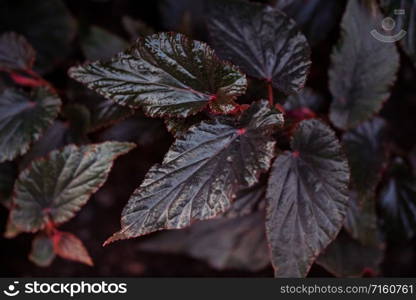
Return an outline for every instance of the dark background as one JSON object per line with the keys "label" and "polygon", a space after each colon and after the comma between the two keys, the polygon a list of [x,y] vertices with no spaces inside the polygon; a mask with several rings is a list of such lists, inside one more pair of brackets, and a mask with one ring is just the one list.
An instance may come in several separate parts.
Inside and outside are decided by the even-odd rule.
{"label": "dark background", "polygon": [[[119,229],[119,219],[122,209],[132,192],[140,183],[148,169],[155,163],[161,161],[173,139],[163,128],[163,124],[156,122],[155,127],[160,126],[160,133],[156,137],[152,131],[137,133],[145,142],[132,152],[119,158],[106,184],[71,221],[62,226],[63,230],[74,233],[84,242],[96,265],[91,267],[57,258],[49,268],[38,268],[27,259],[31,246],[32,234],[22,234],[11,240],[0,238],[0,276],[183,276],[253,276],[260,277],[274,275],[271,266],[259,272],[254,273],[231,270],[217,271],[204,262],[180,255],[155,254],[143,252],[138,249],[139,243],[149,237],[118,242],[104,248],[102,244],[111,234]],[[104,28],[126,39],[128,36],[121,23],[121,18],[126,15],[145,22],[157,31],[170,30],[175,17],[175,11],[168,15],[160,13],[160,1],[135,1],[131,0],[95,1],[90,0],[78,1],[66,0],[66,4],[79,24],[94,24]],[[416,131],[415,120],[416,105],[414,90],[414,70],[402,54],[402,67],[392,99],[385,106],[382,113],[384,117],[390,121],[391,128],[395,133],[395,142],[399,148],[407,150],[412,147]],[[385,260],[382,267],[382,276],[416,276],[415,241],[400,243],[392,243],[388,245]],[[339,26],[335,25],[327,38],[313,47],[313,65],[308,84],[329,99],[329,93],[327,89],[327,74],[331,49],[338,37]],[[69,80],[66,74],[68,67],[84,61],[75,37],[70,56],[51,71],[45,74],[45,78],[51,82],[59,89],[65,89]],[[4,232],[8,210],[0,206],[0,231]],[[318,266],[314,266],[308,276],[331,276]],[[196,29],[194,38],[207,39],[206,33],[203,27]],[[101,131],[91,137],[92,142],[99,140]]]}

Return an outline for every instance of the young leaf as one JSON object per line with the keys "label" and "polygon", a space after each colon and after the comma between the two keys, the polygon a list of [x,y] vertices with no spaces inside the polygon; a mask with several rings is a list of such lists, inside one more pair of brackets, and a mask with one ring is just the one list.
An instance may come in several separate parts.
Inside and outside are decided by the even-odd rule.
{"label": "young leaf", "polygon": [[410,239],[414,237],[416,232],[416,178],[409,167],[400,159],[396,159],[389,173],[389,180],[381,192],[380,201],[379,201],[384,230],[387,232],[388,238],[397,240]]}
{"label": "young leaf", "polygon": [[39,139],[41,135],[51,124],[57,116],[61,106],[61,102],[57,95],[50,92],[43,88],[37,88],[29,95],[22,91],[11,89],[4,90],[0,97],[0,162],[14,159],[17,155],[22,155],[27,152],[31,143]]}
{"label": "young leaf", "polygon": [[44,0],[40,1],[24,0],[17,1],[11,0],[0,1],[0,32],[10,31],[14,31],[25,36],[37,51],[36,69],[45,72],[51,70],[55,64],[61,61],[71,50],[70,44],[75,36],[76,30],[76,23],[62,0]]}
{"label": "young leaf", "polygon": [[0,36],[0,70],[6,71],[23,70],[27,70],[32,69],[35,59],[36,52],[23,36],[17,34],[13,32],[4,33],[4,34]]}
{"label": "young leaf", "polygon": [[244,93],[247,85],[245,76],[234,67],[218,59],[214,52],[205,43],[190,40],[180,34],[159,33],[139,40],[134,46],[106,62],[96,62],[91,64],[70,68],[69,75],[73,78],[118,104],[134,107],[142,107],[146,113],[153,117],[163,116],[186,117],[195,114],[208,106],[217,111],[227,113],[234,109],[233,100],[238,96]]}
{"label": "young leaf", "polygon": [[93,266],[93,262],[87,250],[84,246],[81,240],[74,235],[70,233],[62,232],[58,232],[53,235],[54,250],[57,255],[65,259],[79,262],[85,264],[89,266]]}
{"label": "young leaf", "polygon": [[384,147],[385,131],[385,122],[380,118],[376,118],[364,123],[355,129],[349,131],[344,135],[342,140],[347,156],[351,172],[351,178],[354,188],[361,194],[372,194],[374,191],[381,177],[381,172],[386,159],[386,151]]}
{"label": "young leaf", "polygon": [[260,173],[268,170],[274,154],[274,143],[270,137],[271,133],[283,123],[282,115],[275,110],[268,107],[267,101],[252,103],[250,108],[242,114],[239,120],[229,117],[220,117],[210,122],[203,122],[191,128],[186,135],[176,140],[165,157],[162,165],[154,165],[147,174],[142,184],[133,194],[123,211],[121,221],[121,230],[113,235],[106,243],[121,239],[132,238],[163,229],[177,229],[187,226],[196,220],[202,220],[214,217],[229,209],[234,195],[239,189],[254,185],[257,181]]}
{"label": "young leaf", "polygon": [[44,233],[39,233],[34,239],[32,243],[32,247],[31,252],[29,255],[29,260],[30,260],[37,265],[41,267],[48,267],[53,261],[55,257],[54,246],[53,240]]}
{"label": "young leaf", "polygon": [[288,94],[295,93],[302,89],[305,83],[310,64],[310,49],[306,39],[298,29],[295,23],[280,11],[271,9],[258,4],[241,1],[232,0],[228,1],[215,1],[211,8],[209,27],[215,47],[221,57],[231,61],[241,67],[248,75],[269,81],[276,88]]}
{"label": "young leaf", "polygon": [[145,241],[140,244],[140,250],[165,253],[186,253],[192,257],[206,261],[214,268],[220,270],[228,269],[241,270],[246,270],[254,272],[264,269],[270,263],[264,229],[264,218],[262,213],[258,212],[253,214],[233,219],[229,219],[223,218],[199,222],[193,225],[189,228],[177,231],[169,231],[160,233],[156,236]]}
{"label": "young leaf", "polygon": [[319,254],[336,236],[341,228],[348,206],[348,190],[349,174],[348,165],[334,132],[325,124],[317,120],[308,120],[300,123],[291,143],[292,152],[285,152],[275,160],[269,180],[267,192],[267,207],[266,230],[272,253],[272,259],[276,277],[301,277],[306,275],[313,262]]}
{"label": "young leaf", "polygon": [[115,55],[119,52],[124,50],[128,45],[126,41],[116,35],[109,32],[108,31],[97,26],[91,26],[88,31],[86,35],[82,36],[81,41],[81,47],[84,54],[87,60],[91,60],[108,59]]}
{"label": "young leaf", "polygon": [[56,150],[50,153],[48,157],[36,160],[31,163],[30,167],[21,172],[14,188],[14,207],[11,213],[12,221],[22,230],[28,232],[35,232],[44,228],[49,221],[58,224],[65,222],[73,217],[78,210],[87,202],[91,195],[97,191],[105,182],[115,159],[133,149],[134,145],[129,143],[108,142],[100,144],[95,144],[78,147],[74,145],[67,146],[62,150]]}
{"label": "young leaf", "polygon": [[332,56],[332,65],[329,72],[330,82],[330,90],[334,99],[331,105],[330,118],[334,125],[341,129],[353,128],[369,118],[380,110],[384,102],[390,95],[390,89],[396,78],[396,73],[399,67],[399,56],[395,45],[391,43],[385,43],[372,36],[371,31],[379,29],[383,16],[376,7],[370,7],[360,0],[349,0],[342,22],[342,38],[339,44],[334,50]]}
{"label": "young leaf", "polygon": [[353,239],[344,232],[342,231],[334,242],[332,242],[318,258],[316,263],[324,268],[329,272],[338,277],[361,277],[366,270],[371,271],[375,275],[379,273],[380,269],[380,265],[384,256],[384,250],[382,245],[374,246],[365,246]]}

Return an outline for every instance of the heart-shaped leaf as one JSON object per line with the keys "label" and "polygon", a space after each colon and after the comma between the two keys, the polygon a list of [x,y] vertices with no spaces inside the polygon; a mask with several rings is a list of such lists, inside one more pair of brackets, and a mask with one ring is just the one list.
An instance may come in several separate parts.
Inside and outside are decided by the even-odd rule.
{"label": "heart-shaped leaf", "polygon": [[34,239],[32,243],[32,247],[31,251],[29,255],[29,260],[30,260],[37,265],[41,267],[47,267],[52,263],[55,258],[54,245],[53,240],[44,233],[39,233]]}
{"label": "heart-shaped leaf", "polygon": [[348,193],[349,173],[347,161],[341,150],[340,145],[333,131],[325,124],[317,120],[309,120],[301,122],[293,137],[291,144],[292,152],[285,152],[275,160],[269,180],[267,194],[267,207],[266,230],[272,253],[272,259],[276,277],[301,277],[307,274],[312,264],[321,251],[335,238],[342,226],[348,205]]}
{"label": "heart-shaped leaf", "polygon": [[53,94],[44,88],[37,88],[29,95],[22,91],[11,89],[4,90],[0,97],[0,162],[13,159],[19,155],[22,155],[27,152],[31,143],[39,139],[41,135],[51,124],[57,116],[61,106],[61,102],[57,95]]}
{"label": "heart-shaped leaf", "polygon": [[189,225],[196,220],[202,220],[214,217],[229,209],[236,192],[241,188],[254,185],[258,180],[260,173],[268,170],[274,154],[274,142],[269,135],[283,124],[282,114],[268,107],[267,100],[255,103],[237,119],[229,117],[220,117],[210,122],[203,122],[191,128],[186,135],[176,140],[165,157],[162,164],[153,166],[147,174],[142,184],[133,194],[123,211],[121,221],[122,228],[119,232],[114,234],[106,243],[121,239],[132,238],[163,229],[178,229]]}
{"label": "heart-shaped leaf", "polygon": [[137,108],[142,106],[146,113],[153,117],[162,116],[185,117],[195,114],[209,105],[215,111],[227,113],[234,109],[233,100],[238,96],[244,93],[247,85],[245,76],[234,67],[218,59],[213,50],[204,43],[197,41],[193,41],[180,34],[160,33],[141,39],[131,48],[106,62],[97,62],[90,64],[71,68],[68,75],[86,85],[100,94],[120,104]]}
{"label": "heart-shaped leaf", "polygon": [[214,1],[210,12],[209,27],[214,45],[220,56],[235,63],[251,76],[269,81],[276,88],[288,94],[295,93],[304,87],[310,64],[310,49],[306,39],[298,29],[294,22],[281,12],[262,5],[243,1],[229,0],[231,1]]}
{"label": "heart-shaped leaf", "polygon": [[65,259],[76,261],[93,267],[93,262],[87,250],[80,239],[71,233],[57,231],[53,237],[54,250],[57,255]]}
{"label": "heart-shaped leaf", "polygon": [[230,269],[237,270],[246,270],[254,272],[264,269],[270,262],[264,228],[264,217],[262,213],[258,212],[253,214],[233,219],[222,218],[198,222],[187,229],[163,232],[152,238],[141,243],[140,250],[164,253],[185,253],[194,258],[203,260],[207,262],[214,268],[220,270]]}
{"label": "heart-shaped leaf", "polygon": [[332,56],[332,65],[329,72],[330,82],[330,90],[334,99],[330,111],[330,119],[338,128],[345,129],[355,127],[368,119],[382,108],[383,103],[390,95],[389,89],[395,81],[399,65],[399,56],[395,44],[384,42],[373,36],[374,30],[381,30],[381,21],[383,17],[377,7],[370,7],[361,0],[349,0],[342,22],[342,38],[339,44],[334,49]]}
{"label": "heart-shaped leaf", "polygon": [[78,147],[74,145],[67,146],[62,150],[52,151],[46,158],[33,161],[29,167],[20,173],[14,189],[14,207],[11,213],[12,220],[22,231],[35,232],[45,227],[47,223],[51,221],[56,224],[60,224],[72,218],[75,214],[88,200],[105,182],[115,159],[133,149],[135,144],[115,142],[107,142],[100,144],[94,144]]}
{"label": "heart-shaped leaf", "polygon": [[4,34],[0,36],[0,70],[6,71],[21,70],[28,70],[32,69],[35,59],[36,52],[23,36],[17,34],[13,32],[9,32]]}
{"label": "heart-shaped leaf", "polygon": [[376,118],[364,123],[354,129],[349,131],[344,135],[342,140],[347,156],[351,172],[351,179],[355,189],[361,194],[372,194],[374,191],[381,177],[381,172],[386,159],[386,150],[384,146],[385,138],[385,122],[380,118]]}
{"label": "heart-shaped leaf", "polygon": [[411,169],[400,159],[396,159],[389,171],[389,180],[382,190],[379,202],[382,220],[383,222],[383,227],[389,239],[397,240],[410,239],[414,237],[416,233],[416,178]]}

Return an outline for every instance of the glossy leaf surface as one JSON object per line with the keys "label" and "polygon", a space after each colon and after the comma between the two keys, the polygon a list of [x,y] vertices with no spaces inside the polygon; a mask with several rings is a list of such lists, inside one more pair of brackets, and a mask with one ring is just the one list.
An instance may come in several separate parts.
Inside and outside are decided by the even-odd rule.
{"label": "glossy leaf surface", "polygon": [[34,232],[44,228],[49,221],[59,224],[71,219],[74,215],[105,182],[115,159],[131,150],[135,146],[129,143],[108,142],[100,144],[94,144],[78,147],[74,145],[67,146],[62,150],[56,150],[52,152],[45,158],[33,161],[29,167],[20,173],[14,189],[14,202],[15,206],[11,214],[12,221],[22,230],[29,232]]}
{"label": "glossy leaf surface", "polygon": [[153,117],[162,116],[186,117],[197,113],[209,105],[215,111],[227,113],[234,109],[233,100],[245,92],[247,82],[244,75],[234,67],[218,59],[212,50],[204,43],[197,41],[193,41],[180,34],[161,33],[152,35],[140,40],[128,50],[105,62],[99,62],[71,68],[69,72],[70,76],[109,99],[119,104],[134,107],[142,107],[146,113]]}
{"label": "glossy leaf surface", "polygon": [[141,185],[133,194],[123,211],[121,220],[122,226],[121,230],[110,238],[107,242],[140,236],[155,231],[163,229],[177,229],[187,226],[196,220],[202,220],[214,217],[229,209],[236,192],[241,188],[254,185],[257,181],[260,173],[268,170],[274,155],[274,143],[269,135],[282,125],[282,115],[275,110],[268,107],[267,101],[262,101],[253,104],[237,121],[233,118],[220,117],[210,122],[203,122],[191,128],[186,135],[177,139],[165,157],[162,165],[156,165],[150,169]]}

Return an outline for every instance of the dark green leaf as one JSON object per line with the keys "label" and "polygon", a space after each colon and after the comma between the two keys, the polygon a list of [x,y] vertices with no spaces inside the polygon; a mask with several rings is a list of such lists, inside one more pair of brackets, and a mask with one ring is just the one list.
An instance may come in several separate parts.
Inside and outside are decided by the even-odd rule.
{"label": "dark green leaf", "polygon": [[29,232],[34,232],[44,228],[48,221],[52,220],[56,225],[71,219],[74,215],[105,182],[115,159],[131,150],[135,146],[129,143],[107,142],[100,144],[95,144],[78,147],[74,145],[67,146],[62,150],[56,150],[50,153],[48,157],[36,160],[31,163],[30,167],[21,172],[15,185],[14,194],[14,207],[11,214],[12,221],[22,230]]}
{"label": "dark green leaf", "polygon": [[348,192],[349,174],[348,165],[334,132],[325,124],[317,120],[310,120],[301,122],[293,137],[291,144],[293,152],[285,152],[275,160],[269,180],[267,194],[267,207],[266,230],[272,253],[272,259],[276,277],[301,277],[307,274],[312,264],[321,251],[335,238],[341,228],[348,206]]}
{"label": "dark green leaf", "polygon": [[250,76],[270,81],[274,87],[288,94],[294,93],[302,89],[305,83],[310,64],[310,49],[305,37],[299,31],[295,23],[280,11],[274,10],[258,4],[241,1],[232,0],[228,1],[215,1],[210,14],[209,27],[215,47],[220,56],[233,62],[242,68]]}
{"label": "dark green leaf", "polygon": [[177,229],[187,226],[196,220],[202,220],[214,217],[229,209],[236,192],[241,188],[252,186],[257,182],[260,173],[268,170],[274,154],[274,143],[269,135],[282,125],[283,121],[282,115],[275,110],[268,107],[267,101],[255,103],[237,119],[229,117],[221,117],[209,122],[203,122],[191,128],[186,135],[176,140],[165,157],[162,165],[154,165],[147,174],[142,184],[133,194],[123,211],[121,220],[122,228],[109,239],[107,243],[117,240],[136,237],[155,231],[163,229]]}
{"label": "dark green leaf", "polygon": [[4,90],[0,97],[0,162],[7,160],[11,160],[18,156],[23,154],[28,151],[30,144],[34,141],[38,140],[43,132],[49,127],[57,116],[61,106],[61,102],[57,95],[50,92],[43,88],[37,88],[29,95],[21,91],[10,89]]}
{"label": "dark green leaf", "polygon": [[342,22],[342,37],[340,42],[334,50],[332,56],[332,65],[329,73],[331,94],[334,98],[330,110],[330,119],[338,128],[345,129],[355,127],[375,114],[382,108],[383,103],[390,95],[389,89],[395,81],[399,65],[399,57],[395,44],[381,42],[371,35],[372,30],[379,29],[383,17],[377,7],[370,8],[359,0],[349,0]]}
{"label": "dark green leaf", "polygon": [[384,146],[385,138],[385,122],[380,118],[376,118],[372,120],[364,123],[355,129],[349,131],[344,135],[342,140],[348,159],[351,172],[351,178],[354,188],[361,194],[372,194],[374,191],[381,177],[382,169],[386,159],[386,150]]}
{"label": "dark green leaf", "polygon": [[199,222],[186,229],[176,231],[163,232],[152,238],[140,244],[140,249],[148,251],[166,253],[185,253],[195,258],[206,261],[213,267],[220,270],[228,269],[241,270],[246,270],[254,272],[264,269],[270,262],[264,228],[264,218],[261,212],[233,219],[225,219],[223,218]]}
{"label": "dark green leaf", "polygon": [[[389,34],[394,41],[400,41],[400,44],[405,52],[412,60],[416,66],[416,30],[415,26],[416,20],[416,2],[407,0],[381,0],[381,5],[389,17],[394,19],[395,21],[394,27]],[[404,13],[399,13],[395,10],[403,10]]]}
{"label": "dark green leaf", "polygon": [[54,246],[52,239],[43,233],[39,233],[34,239],[32,243],[32,247],[31,252],[29,255],[29,260],[30,260],[37,265],[41,267],[48,267],[53,261],[55,257]]}
{"label": "dark green leaf", "polygon": [[128,45],[126,41],[119,37],[97,26],[91,26],[88,31],[87,34],[82,37],[81,42],[81,47],[85,56],[89,60],[93,60],[108,59],[117,54],[117,53],[126,49]]}
{"label": "dark green leaf", "polygon": [[409,167],[400,159],[396,159],[388,174],[390,178],[382,190],[379,203],[380,203],[381,216],[383,221],[383,226],[389,238],[396,240],[409,239],[415,236],[416,230],[416,178]]}
{"label": "dark green leaf", "polygon": [[352,238],[342,231],[335,241],[329,245],[319,257],[316,262],[328,271],[338,277],[361,277],[366,270],[371,271],[375,276],[380,270],[380,265],[383,259],[384,254],[384,250],[382,246],[364,246],[357,241],[352,239]]}
{"label": "dark green leaf", "polygon": [[74,235],[70,233],[63,232],[59,232],[54,235],[54,249],[56,254],[62,258],[70,260],[75,261],[91,266],[93,266],[93,262],[81,240]]}
{"label": "dark green leaf", "polygon": [[69,75],[109,99],[119,104],[134,107],[142,107],[146,113],[153,117],[161,116],[186,117],[197,113],[209,105],[213,109],[226,113],[234,109],[233,100],[245,92],[247,82],[244,76],[234,67],[218,59],[212,50],[204,43],[190,40],[180,34],[159,33],[140,40],[132,47],[125,52],[118,55],[108,62],[97,62],[87,65],[70,68]]}
{"label": "dark green leaf", "polygon": [[55,64],[68,54],[71,48],[70,44],[76,33],[76,24],[62,0],[44,0],[40,1],[26,0],[2,0],[0,3],[0,32],[9,31],[14,31],[25,36],[37,51],[36,67],[42,71],[48,71],[52,69]]}
{"label": "dark green leaf", "polygon": [[0,36],[0,70],[12,71],[15,70],[28,70],[32,68],[34,63],[36,54],[34,50],[24,37],[13,32],[9,32],[4,34]]}

